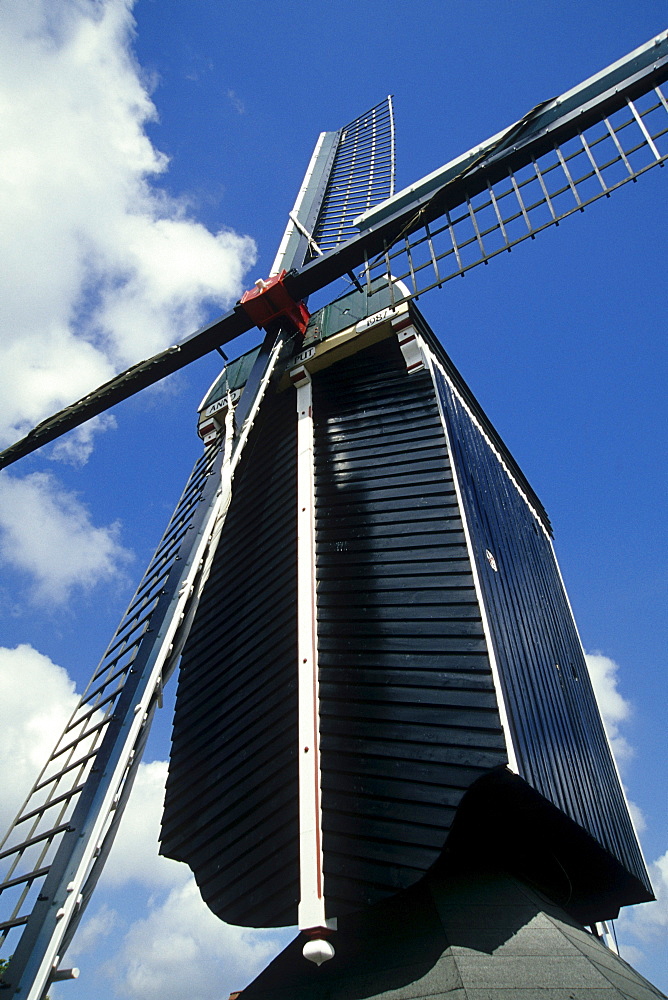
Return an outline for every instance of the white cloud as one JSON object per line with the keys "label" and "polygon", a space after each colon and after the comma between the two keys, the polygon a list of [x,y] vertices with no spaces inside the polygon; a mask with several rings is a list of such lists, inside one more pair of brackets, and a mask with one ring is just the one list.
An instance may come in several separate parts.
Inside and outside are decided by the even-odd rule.
{"label": "white cloud", "polygon": [[656,898],[654,902],[646,903],[622,909],[617,924],[621,954],[626,960],[642,969],[646,964],[649,956],[662,953],[659,949],[665,950],[665,943],[668,932],[668,851],[649,866],[649,873]]}
{"label": "white cloud", "polygon": [[165,901],[151,912],[147,918],[137,921],[130,927],[119,953],[109,960],[106,971],[119,995],[148,1000],[176,1000],[186,993],[191,1000],[217,1000],[246,985],[286,943],[286,932],[260,931],[228,925],[217,919],[203,904],[194,881],[191,877],[186,884],[172,890]]}
{"label": "white cloud", "polygon": [[637,834],[642,834],[647,828],[647,820],[642,810],[638,804],[629,798],[627,789],[624,787],[627,797],[627,803],[632,820]]}
{"label": "white cloud", "polygon": [[133,881],[152,890],[167,889],[183,885],[190,875],[188,866],[158,855],[158,843],[167,772],[167,761],[155,761],[139,765],[137,776],[116,837],[102,876],[101,885],[116,888]]}
{"label": "white cloud", "polygon": [[[649,867],[650,878],[657,901],[621,909],[618,924],[622,957],[641,968],[647,957],[642,949],[629,941],[629,937],[638,942],[651,944],[664,937],[668,926],[668,851]],[[620,726],[630,718],[633,712],[633,704],[625,699],[618,688],[619,678],[619,665],[598,651],[585,656],[601,713],[616,758],[622,765],[634,755],[634,749],[620,732]],[[628,804],[638,833],[646,829],[646,821],[639,807],[628,799]]]}
{"label": "white cloud", "polygon": [[[632,703],[624,698],[618,688],[619,678],[619,664],[599,651],[584,654],[601,715],[617,765],[622,772],[626,765],[635,755],[635,750],[620,730],[620,726],[631,718],[634,709]],[[640,807],[628,797],[628,790],[624,788],[626,794],[628,807],[637,833],[642,833],[646,828],[646,819]]]}
{"label": "white cloud", "polygon": [[46,473],[34,473],[22,479],[15,478],[6,473],[0,474],[0,558],[7,564],[30,575],[35,582],[34,598],[41,601],[63,603],[74,588],[89,589],[100,581],[115,578],[131,556],[118,542],[119,525],[94,526],[87,509],[74,494],[63,489],[53,475]]}
{"label": "white cloud", "polygon": [[629,719],[633,711],[633,705],[623,697],[618,688],[619,678],[619,664],[599,651],[585,654],[589,672],[601,715],[617,762],[622,765],[634,755],[635,751],[620,731],[620,725]]}
{"label": "white cloud", "polygon": [[89,420],[85,423],[59,439],[51,450],[49,457],[51,460],[60,461],[73,466],[78,467],[85,465],[93,450],[95,435],[117,427],[116,419],[112,414],[104,413]]}
{"label": "white cloud", "polygon": [[225,230],[214,234],[188,216],[187,202],[169,196],[155,185],[169,165],[144,132],[146,124],[158,117],[130,48],[133,35],[132,0],[6,0],[0,6],[0,113],[3,119],[3,156],[0,162],[0,254],[4,263],[0,277],[0,443],[8,443],[37,421],[111,377],[114,371],[173,343],[202,323],[205,304],[223,308],[239,296],[244,272],[253,263],[255,250],[252,240]]}
{"label": "white cloud", "polygon": [[0,827],[3,832],[12,820],[26,795],[47,760],[78,701],[74,683],[64,669],[29,645],[23,644],[13,649],[0,647],[0,773],[2,777],[2,795],[0,799]]}
{"label": "white cloud", "polygon": [[650,877],[656,898],[654,902],[643,904],[629,908],[620,914],[620,925],[624,933],[631,933],[643,942],[650,942],[659,937],[665,938],[668,928],[668,850],[649,866]]}
{"label": "white cloud", "polygon": [[92,915],[87,914],[81,925],[77,930],[76,935],[67,953],[68,962],[74,962],[81,954],[92,951],[96,947],[116,929],[120,923],[119,914],[105,903]]}

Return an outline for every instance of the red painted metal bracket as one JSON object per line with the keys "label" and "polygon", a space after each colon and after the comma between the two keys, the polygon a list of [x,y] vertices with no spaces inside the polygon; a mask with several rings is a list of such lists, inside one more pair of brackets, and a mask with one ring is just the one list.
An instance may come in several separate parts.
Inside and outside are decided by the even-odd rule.
{"label": "red painted metal bracket", "polygon": [[255,288],[244,293],[240,300],[241,305],[247,314],[257,326],[265,329],[273,321],[279,319],[286,319],[296,328],[299,333],[305,333],[310,316],[304,302],[296,302],[287,291],[284,285],[283,280],[287,272],[284,270],[265,281],[257,280]]}

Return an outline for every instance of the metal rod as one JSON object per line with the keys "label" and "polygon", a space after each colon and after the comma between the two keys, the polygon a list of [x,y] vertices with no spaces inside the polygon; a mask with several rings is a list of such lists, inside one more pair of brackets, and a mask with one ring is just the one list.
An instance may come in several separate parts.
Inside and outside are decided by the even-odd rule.
{"label": "metal rod", "polygon": [[658,86],[654,88],[654,90],[658,97],[660,102],[663,106],[668,114],[668,103],[661,90]]}
{"label": "metal rod", "polygon": [[427,238],[431,259],[439,288],[443,287],[440,281],[440,274],[434,249],[432,236],[428,224],[425,224],[425,230],[427,234]]}
{"label": "metal rod", "polygon": [[533,234],[533,228],[530,221],[525,207],[512,169],[509,169],[509,176],[523,217],[529,234]]}
{"label": "metal rod", "polygon": [[555,151],[558,157],[563,170],[566,176],[569,186],[577,203],[579,208],[582,209],[582,202],[573,181],[566,162],[559,147],[555,147]]}
{"label": "metal rod", "polygon": [[603,120],[614,143],[619,153],[620,158],[623,160],[629,174],[629,178],[635,180],[634,172],[619,142],[618,138],[607,117],[606,116]]}
{"label": "metal rod", "polygon": [[630,98],[627,98],[627,104],[631,111],[647,142],[651,149],[654,156],[657,161],[661,160],[660,154],[649,132],[648,131],[642,118],[639,114],[633,102]]}
{"label": "metal rod", "polygon": [[488,180],[487,182],[487,187],[490,197],[490,201],[493,207],[498,222],[498,226],[502,233],[506,246],[510,251],[510,246],[507,234],[494,191]]}
{"label": "metal rod", "polygon": [[450,216],[449,210],[446,210],[445,215],[447,222],[447,227],[450,237],[457,262],[460,269],[463,273],[464,268],[463,267],[458,245],[454,235],[454,231]]}
{"label": "metal rod", "polygon": [[583,134],[579,133],[580,140],[593,168],[601,186],[602,190],[608,198],[610,196],[607,188],[591,150]]}
{"label": "metal rod", "polygon": [[414,294],[417,295],[418,289],[413,262],[410,241],[405,237],[405,249],[409,266],[409,270],[413,286]]}
{"label": "metal rod", "polygon": [[484,262],[487,263],[487,257],[480,233],[476,217],[471,205],[470,200],[467,193],[466,198],[466,202],[470,218],[475,232],[475,236]]}

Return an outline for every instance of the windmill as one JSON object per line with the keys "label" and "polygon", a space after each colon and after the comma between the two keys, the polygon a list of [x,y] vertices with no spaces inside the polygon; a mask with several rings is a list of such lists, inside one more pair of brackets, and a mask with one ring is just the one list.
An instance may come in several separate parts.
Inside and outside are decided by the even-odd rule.
{"label": "windmill", "polygon": [[[13,988],[38,997],[48,982],[93,890],[127,797],[162,684],[180,655],[207,576],[215,572],[212,540],[225,531],[233,512],[236,472],[246,447],[258,447],[252,438],[287,361],[306,415],[313,376],[324,354],[341,349],[350,325],[322,332],[331,319],[325,314],[309,329],[301,300],[346,273],[357,287],[352,299],[329,312],[364,309],[354,327],[368,351],[388,339],[388,326],[415,377],[440,365],[444,399],[450,393],[450,420],[463,399],[479,424],[483,419],[454,371],[437,351],[410,300],[531,237],[663,161],[666,102],[658,87],[665,76],[667,36],[663,35],[559,99],[537,107],[515,125],[389,200],[354,206],[358,235],[330,231],[332,220],[341,218],[341,204],[322,216],[319,196],[329,197],[340,182],[335,156],[344,173],[356,157],[355,133],[376,135],[365,115],[316,150],[275,267],[277,273],[226,316],[173,349],[139,365],[40,427],[4,455],[7,463],[259,323],[267,334],[243,381],[232,387],[230,371],[217,399],[208,398],[202,428],[208,447],[196,468],[154,560],[58,751],[27,801],[4,851],[22,863],[11,871],[3,887],[5,896],[15,894],[20,901],[2,929],[26,928],[8,976]],[[329,918],[318,882],[318,801],[311,796],[311,815],[301,831],[303,926],[325,932]],[[298,745],[311,753],[301,796],[305,804],[317,770],[317,740],[299,738]],[[379,143],[391,148],[390,107],[377,108]],[[544,530],[550,531],[519,470],[512,474],[532,503]],[[492,573],[498,573],[498,552],[485,548],[483,555]],[[312,541],[307,538],[299,567],[312,564]],[[300,454],[312,451],[306,420]],[[643,881],[638,862],[626,860],[637,883]],[[360,179],[352,166],[347,175],[351,191]],[[301,710],[301,718],[313,718],[313,704]],[[553,671],[572,670],[570,665],[551,664]],[[227,411],[227,430],[216,418]],[[308,496],[312,486],[296,477]],[[295,345],[295,335],[307,334],[303,343]],[[243,387],[238,404],[232,395]],[[400,879],[395,889],[410,887]]]}

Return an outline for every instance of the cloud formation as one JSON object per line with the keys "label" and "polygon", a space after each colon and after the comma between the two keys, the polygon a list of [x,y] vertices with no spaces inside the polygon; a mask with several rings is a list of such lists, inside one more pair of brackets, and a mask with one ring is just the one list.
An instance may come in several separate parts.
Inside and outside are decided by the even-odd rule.
{"label": "cloud formation", "polygon": [[[646,955],[638,944],[654,946],[665,936],[668,925],[668,851],[648,866],[650,877],[656,897],[655,902],[625,908],[620,912],[618,927],[622,957],[642,969],[646,962]],[[613,660],[598,651],[585,655],[602,718],[616,758],[622,768],[635,754],[634,749],[620,731],[620,727],[630,718],[633,712],[633,704],[624,698],[619,689],[619,665]],[[646,821],[640,808],[632,801],[627,801],[637,830],[640,834],[646,827]]]}
{"label": "cloud formation", "polygon": [[190,871],[186,865],[158,855],[158,843],[168,765],[166,761],[153,761],[141,764],[113,846],[103,872],[100,884],[112,888],[118,888],[131,882],[141,885],[153,891],[180,887],[189,879]]}
{"label": "cloud formation", "polygon": [[635,751],[628,741],[620,732],[620,725],[629,719],[633,710],[632,704],[624,698],[618,688],[619,678],[619,664],[599,651],[585,654],[590,676],[603,721],[617,762],[621,766],[633,757]]}
{"label": "cloud formation", "polygon": [[254,241],[224,229],[214,234],[189,216],[186,200],[173,197],[158,186],[169,160],[151,144],[144,127],[158,117],[131,49],[134,25],[131,0],[6,0],[0,7],[0,108],[3,119],[3,155],[0,165],[0,331],[0,444],[6,445],[50,413],[96,387],[120,369],[171,344],[202,324],[208,305],[223,308],[240,295],[244,272],[255,261]]}
{"label": "cloud formation", "polygon": [[63,604],[75,588],[88,590],[99,582],[116,578],[132,556],[118,541],[120,525],[94,526],[88,510],[73,493],[64,489],[52,474],[35,472],[21,479],[4,472],[0,476],[0,561],[28,575],[33,582],[33,598],[39,602]]}
{"label": "cloud formation", "polygon": [[119,953],[107,963],[107,971],[119,995],[146,1000],[178,1000],[185,992],[191,1000],[217,1000],[244,986],[259,973],[285,942],[286,932],[266,932],[228,925],[220,921],[203,904],[194,880],[190,878],[185,884],[171,892],[161,905],[156,907],[146,918],[135,922],[129,929]]}
{"label": "cloud formation", "polygon": [[47,760],[78,701],[74,683],[63,668],[28,644],[22,644],[14,648],[0,647],[0,773],[2,777],[2,794],[0,798],[0,838],[14,818],[21,804]]}
{"label": "cloud formation", "polygon": [[[648,867],[651,881],[656,898],[654,902],[646,903],[626,908],[621,911],[617,924],[622,957],[642,969],[647,968],[649,956],[656,950],[660,953],[665,946],[665,942],[668,931],[668,850]],[[651,969],[647,969],[647,974],[652,975]]]}
{"label": "cloud formation", "polygon": [[[635,755],[635,749],[621,732],[620,726],[630,719],[633,713],[633,704],[624,698],[619,690],[619,664],[599,651],[584,654],[603,723],[618,767],[622,773]],[[625,787],[628,807],[637,833],[642,833],[646,828],[646,819],[640,807],[629,796]]]}
{"label": "cloud formation", "polygon": [[95,435],[108,430],[113,429],[117,426],[116,418],[111,413],[103,413],[94,417],[57,440],[51,450],[48,458],[76,467],[81,467],[86,464],[93,450]]}

